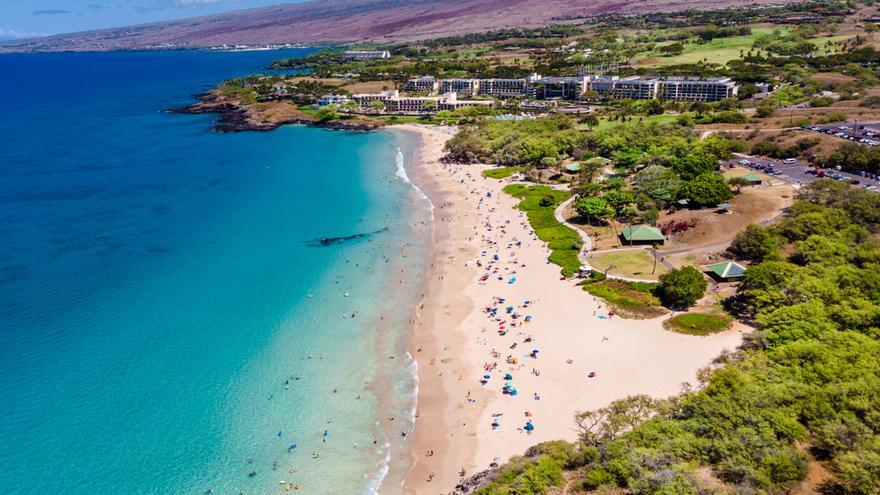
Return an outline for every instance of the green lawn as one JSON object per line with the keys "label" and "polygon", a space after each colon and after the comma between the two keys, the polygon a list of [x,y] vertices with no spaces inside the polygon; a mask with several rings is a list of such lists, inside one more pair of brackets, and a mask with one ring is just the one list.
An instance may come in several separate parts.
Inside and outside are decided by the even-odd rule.
{"label": "green lawn", "polygon": [[513,175],[522,171],[523,167],[498,167],[485,170],[482,173],[483,176],[495,179],[502,179],[507,178]]}
{"label": "green lawn", "polygon": [[853,35],[838,35],[836,36],[832,36],[809,39],[808,41],[813,44],[817,46],[818,49],[817,54],[825,54],[826,46],[830,43],[838,43],[845,40],[848,40],[854,37]]}
{"label": "green lawn", "polygon": [[[645,67],[662,67],[668,65],[695,64],[705,59],[712,63],[724,65],[733,60],[739,58],[740,51],[747,52],[755,42],[756,38],[765,34],[769,34],[777,29],[785,33],[787,28],[752,28],[752,34],[745,36],[732,36],[728,38],[717,38],[707,43],[685,43],[683,54],[672,57],[663,57],[658,48],[662,46],[671,44],[672,42],[657,43],[657,47],[653,51],[640,53],[635,56],[636,60],[647,57],[656,57],[657,61],[651,64],[642,65]],[[819,53],[824,53],[826,45],[830,42],[836,43],[852,37],[847,35],[825,36],[808,40],[819,48]]]}
{"label": "green lawn", "polygon": [[[627,125],[636,125],[641,117],[642,122],[654,122],[660,124],[674,122],[678,117],[678,115],[654,115],[644,117],[634,116],[632,121],[627,121],[625,122],[618,120],[613,121],[605,119],[600,119],[598,125],[592,128],[594,130],[600,130]],[[576,129],[583,130],[588,130],[589,128],[583,124],[579,124]]]}
{"label": "green lawn", "polygon": [[[662,57],[657,48],[651,52],[645,52],[638,54],[635,58],[654,57],[660,59],[655,63],[646,66],[660,66],[697,63],[705,58],[712,63],[725,64],[731,60],[739,57],[740,50],[747,51],[751,48],[756,38],[762,35],[772,33],[774,28],[754,28],[751,35],[717,38],[707,43],[695,43],[691,42],[684,44],[684,50],[682,54],[670,57]],[[658,43],[658,47],[667,44],[672,42]]]}
{"label": "green lawn", "polygon": [[[683,64],[695,64],[705,59],[710,63],[724,65],[740,56],[740,51],[747,52],[752,46],[757,37],[771,33],[776,30],[786,33],[787,28],[752,28],[752,35],[721,38],[717,38],[707,43],[700,44],[691,42],[684,44],[684,50],[682,54],[670,57],[663,57],[657,48],[673,43],[669,42],[658,43],[656,48],[650,52],[643,52],[634,56],[636,60],[647,57],[657,57],[657,62],[650,64],[644,64],[643,67],[658,67]],[[819,48],[820,53],[824,52],[825,46],[830,42],[838,42],[852,37],[845,35],[820,37],[808,40]]]}
{"label": "green lawn", "polygon": [[732,323],[732,318],[726,315],[714,315],[699,313],[689,313],[676,316],[663,323],[668,330],[689,335],[704,336],[723,331],[729,329]]}
{"label": "green lawn", "polygon": [[554,212],[556,207],[572,196],[569,191],[553,189],[547,186],[529,186],[522,184],[511,184],[503,188],[504,192],[522,200],[517,207],[526,212],[529,222],[539,239],[547,243],[552,252],[548,259],[553,263],[560,266],[562,274],[567,277],[574,275],[580,267],[580,262],[578,256],[582,243],[578,234],[572,229],[561,224],[555,217]]}
{"label": "green lawn", "polygon": [[649,253],[642,249],[633,250],[616,251],[601,253],[592,256],[589,261],[591,266],[595,269],[604,273],[607,268],[611,267],[608,273],[627,277],[644,278],[650,279],[655,278],[667,271],[665,267],[660,263],[655,263],[653,258]]}

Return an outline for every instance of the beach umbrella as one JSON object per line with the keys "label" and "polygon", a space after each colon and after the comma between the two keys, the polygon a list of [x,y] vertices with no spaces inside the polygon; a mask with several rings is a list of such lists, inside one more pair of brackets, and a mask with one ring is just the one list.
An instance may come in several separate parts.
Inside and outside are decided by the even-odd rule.
{"label": "beach umbrella", "polygon": [[513,378],[511,374],[505,374],[504,379],[505,380],[512,380]]}

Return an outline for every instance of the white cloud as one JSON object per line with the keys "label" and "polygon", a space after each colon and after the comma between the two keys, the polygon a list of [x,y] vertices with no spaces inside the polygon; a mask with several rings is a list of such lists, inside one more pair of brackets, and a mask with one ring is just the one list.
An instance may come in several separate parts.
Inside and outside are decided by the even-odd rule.
{"label": "white cloud", "polygon": [[38,37],[45,36],[39,33],[35,33],[23,32],[4,28],[0,27],[0,39],[20,39]]}

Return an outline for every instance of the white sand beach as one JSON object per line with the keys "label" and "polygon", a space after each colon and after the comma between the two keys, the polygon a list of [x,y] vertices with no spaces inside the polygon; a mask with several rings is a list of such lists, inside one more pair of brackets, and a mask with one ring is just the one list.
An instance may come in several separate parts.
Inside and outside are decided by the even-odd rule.
{"label": "white sand beach", "polygon": [[[467,477],[521,453],[534,444],[555,439],[575,440],[574,416],[577,411],[595,409],[631,394],[647,394],[660,398],[678,393],[683,382],[696,383],[696,373],[726,349],[733,350],[741,343],[743,326],[705,338],[672,333],[662,329],[662,319],[631,320],[609,315],[606,305],[576,286],[574,280],[560,280],[559,267],[546,262],[549,251],[534,235],[523,213],[515,208],[518,201],[501,191],[506,182],[482,177],[483,166],[441,164],[442,146],[450,136],[449,130],[420,126],[401,126],[419,135],[422,142],[418,163],[411,165],[413,179],[435,203],[433,262],[422,308],[418,309],[413,329],[413,354],[417,360],[420,386],[414,435],[414,464],[405,484],[406,493],[427,494],[449,493],[461,479],[462,468]],[[516,390],[516,395],[502,393],[505,384]],[[535,429],[526,432],[527,420]]]}

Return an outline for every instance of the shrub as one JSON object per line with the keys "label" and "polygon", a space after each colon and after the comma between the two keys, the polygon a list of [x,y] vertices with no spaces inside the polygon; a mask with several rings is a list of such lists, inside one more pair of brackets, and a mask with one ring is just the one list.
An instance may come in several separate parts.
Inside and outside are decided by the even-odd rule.
{"label": "shrub", "polygon": [[777,259],[779,256],[778,252],[781,246],[781,237],[769,228],[753,224],[737,234],[734,238],[728,250],[738,259],[747,260],[758,262],[771,259]]}
{"label": "shrub", "polygon": [[667,273],[660,276],[660,285],[658,289],[658,293],[661,300],[666,305],[670,307],[689,307],[702,297],[707,287],[707,284],[702,273],[693,267],[683,267],[685,268],[675,269]]}

